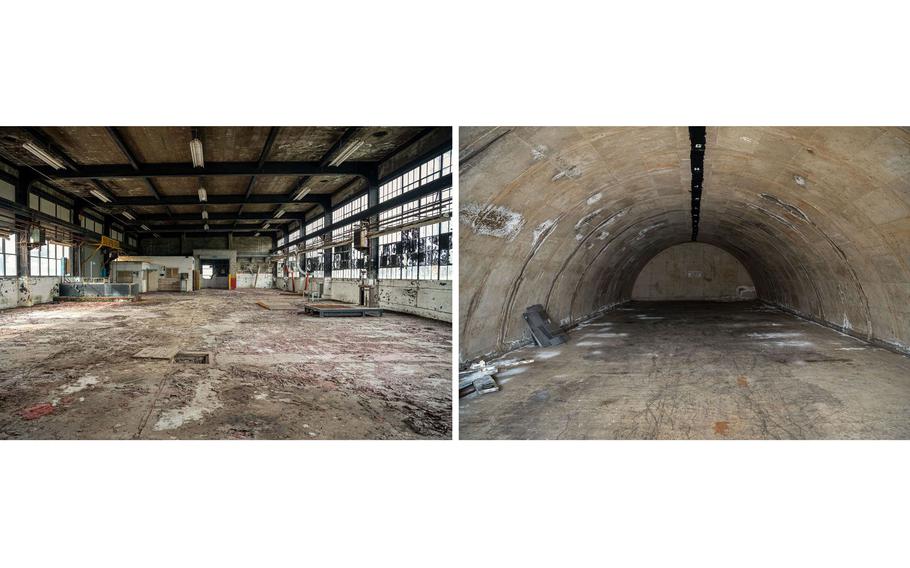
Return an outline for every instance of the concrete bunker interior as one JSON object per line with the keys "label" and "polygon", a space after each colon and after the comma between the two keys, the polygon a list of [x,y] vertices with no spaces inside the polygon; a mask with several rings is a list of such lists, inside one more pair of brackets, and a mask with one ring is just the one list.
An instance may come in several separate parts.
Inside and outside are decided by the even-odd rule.
{"label": "concrete bunker interior", "polygon": [[[460,360],[464,370],[481,360],[495,369],[499,392],[467,395],[460,402],[461,438],[558,439],[681,439],[909,438],[910,430],[910,129],[893,127],[588,127],[585,128],[475,127],[460,129]],[[542,304],[556,326],[568,332],[569,342],[552,348],[531,346],[523,310]]]}
{"label": "concrete bunker interior", "polygon": [[[383,439],[451,437],[451,270],[452,135],[449,127],[3,127],[0,136],[0,438],[17,439]],[[306,308],[318,305],[323,315],[348,317],[313,317]]]}

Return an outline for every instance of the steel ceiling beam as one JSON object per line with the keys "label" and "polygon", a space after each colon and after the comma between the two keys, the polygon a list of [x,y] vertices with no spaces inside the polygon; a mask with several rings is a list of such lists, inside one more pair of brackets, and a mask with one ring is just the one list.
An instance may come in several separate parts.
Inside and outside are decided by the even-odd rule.
{"label": "steel ceiling beam", "polygon": [[344,132],[340,138],[336,141],[323,157],[320,163],[322,167],[328,167],[328,165],[340,149],[344,147],[359,129],[359,127],[349,127]]}
{"label": "steel ceiling beam", "polygon": [[261,194],[251,195],[248,199],[243,195],[219,195],[208,194],[206,203],[201,203],[196,195],[164,196],[160,201],[150,197],[127,196],[114,198],[108,206],[145,206],[168,205],[221,205],[254,204],[278,204],[315,203],[325,207],[331,207],[331,198],[327,195],[322,194],[312,195],[307,195],[298,200],[294,200],[291,194]]}
{"label": "steel ceiling beam", "polygon": [[[208,218],[211,221],[234,221],[238,222],[249,221],[262,221],[275,220],[273,212],[268,211],[266,212],[224,213],[208,212]],[[200,213],[191,213],[189,214],[177,214],[171,215],[157,214],[137,215],[138,222],[147,224],[150,222],[173,221],[202,221]],[[275,221],[281,221],[302,220],[305,212],[289,212]]]}
{"label": "steel ceiling beam", "polygon": [[378,165],[373,162],[346,162],[336,167],[323,167],[320,162],[310,161],[286,161],[284,162],[264,162],[260,168],[259,162],[206,162],[205,168],[193,168],[192,164],[176,163],[141,164],[137,170],[130,165],[119,164],[99,165],[84,165],[77,169],[55,170],[49,167],[33,168],[50,179],[65,180],[91,180],[172,177],[179,177],[258,176],[358,176],[375,180]]}

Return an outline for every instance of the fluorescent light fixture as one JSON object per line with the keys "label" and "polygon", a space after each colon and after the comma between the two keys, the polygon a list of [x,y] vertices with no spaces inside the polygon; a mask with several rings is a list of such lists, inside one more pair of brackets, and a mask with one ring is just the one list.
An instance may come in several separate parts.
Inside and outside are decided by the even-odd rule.
{"label": "fluorescent light fixture", "polygon": [[202,214],[202,219],[207,220],[209,217],[208,212],[205,210],[203,210],[201,216]]}
{"label": "fluorescent light fixture", "polygon": [[257,232],[252,236],[257,237],[261,235],[259,234],[261,233]]}
{"label": "fluorescent light fixture", "polygon": [[358,150],[364,144],[364,140],[356,140],[349,145],[346,149],[342,151],[331,161],[329,165],[333,167],[336,167],[340,165]]}
{"label": "fluorescent light fixture", "polygon": [[209,230],[209,226],[208,223],[205,223],[204,226],[204,230],[207,231]]}
{"label": "fluorescent light fixture", "polygon": [[153,233],[153,237],[158,238],[160,238],[160,235],[156,233]]}
{"label": "fluorescent light fixture", "polygon": [[45,163],[56,169],[64,169],[65,165],[61,161],[57,159],[42,148],[30,142],[26,142],[21,146],[25,149]]}
{"label": "fluorescent light fixture", "polygon": [[125,211],[120,214],[125,218],[134,221],[135,221],[135,217],[131,214],[128,212]]}
{"label": "fluorescent light fixture", "polygon": [[206,188],[199,188],[198,191],[198,195],[199,201],[204,203],[207,202],[207,193],[205,189]]}
{"label": "fluorescent light fixture", "polygon": [[308,187],[302,187],[293,198],[293,200],[297,201],[301,199],[305,196],[310,193],[311,189]]}
{"label": "fluorescent light fixture", "polygon": [[111,200],[108,196],[101,192],[94,189],[89,190],[91,195],[92,195],[101,201],[107,203],[111,202]]}
{"label": "fluorescent light fixture", "polygon": [[276,219],[281,217],[285,214],[285,210],[284,209],[280,209],[274,214],[274,218],[276,218]]}
{"label": "fluorescent light fixture", "polygon": [[269,228],[270,224],[268,222],[264,224],[262,228],[264,230]]}
{"label": "fluorescent light fixture", "polygon": [[204,167],[204,158],[202,141],[198,138],[194,138],[190,143],[190,149],[193,166],[197,168],[201,168]]}
{"label": "fluorescent light fixture", "polygon": [[143,224],[139,226],[141,227],[140,228],[146,231],[150,231],[150,228],[147,226]]}

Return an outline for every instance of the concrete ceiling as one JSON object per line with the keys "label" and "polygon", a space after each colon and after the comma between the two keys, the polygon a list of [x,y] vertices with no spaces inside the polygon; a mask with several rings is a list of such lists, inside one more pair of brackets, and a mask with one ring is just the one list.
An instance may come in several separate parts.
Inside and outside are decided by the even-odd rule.
{"label": "concrete ceiling", "polygon": [[[689,136],[687,127],[599,128],[502,128],[461,128],[460,169],[461,235],[460,241],[461,355],[463,360],[507,349],[527,338],[522,313],[528,305],[543,303],[554,320],[566,325],[629,299],[637,274],[651,258],[668,247],[691,239]],[[910,346],[910,130],[899,128],[708,127],[699,241],[721,246],[748,268],[760,298],[905,350]]]}
{"label": "concrete ceiling", "polygon": [[[348,162],[374,163],[380,169],[387,161],[395,162],[410,149],[422,147],[423,138],[434,141],[450,136],[450,128],[393,127],[279,127],[266,157],[267,162],[318,162],[345,146],[345,141],[363,140],[364,144],[348,158]],[[0,157],[14,166],[46,167],[43,163],[22,148],[25,141],[43,141],[76,166],[127,165],[129,161],[107,127],[2,127],[0,131]],[[189,142],[193,133],[192,127],[117,127],[116,130],[139,164],[146,166],[158,164],[178,164],[190,162]],[[198,132],[203,142],[206,164],[230,162],[256,163],[267,144],[272,127],[199,127]],[[251,191],[251,196],[292,194],[303,182],[310,190],[310,196],[329,195],[334,203],[366,188],[366,181],[355,175],[272,176],[256,176]],[[162,197],[194,196],[202,183],[210,196],[243,196],[250,186],[251,176],[204,176],[151,178]],[[317,204],[300,202],[281,205],[239,204],[206,206],[210,212],[231,213],[258,213],[275,211],[280,207],[292,214],[316,213]],[[152,190],[143,178],[115,178],[103,180],[103,187],[116,198],[153,197]],[[94,202],[98,209],[114,214],[120,213],[123,207],[107,206],[91,197],[90,190],[98,186],[91,180],[61,179],[52,181],[52,185],[71,195]],[[125,208],[139,215],[201,214],[202,205],[170,205],[142,204]],[[275,226],[294,222],[293,214],[271,223]],[[198,225],[199,221],[173,220],[175,224],[190,223]]]}

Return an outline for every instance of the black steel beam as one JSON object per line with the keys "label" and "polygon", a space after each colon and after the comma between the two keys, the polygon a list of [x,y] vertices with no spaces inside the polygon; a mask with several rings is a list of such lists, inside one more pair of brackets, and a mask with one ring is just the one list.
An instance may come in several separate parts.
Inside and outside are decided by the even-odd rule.
{"label": "black steel beam", "polygon": [[[130,149],[125,140],[117,129],[113,127],[105,127],[108,133],[120,150],[122,154],[126,157],[133,169],[138,171],[140,166],[133,153]],[[146,185],[156,199],[161,200],[161,194],[151,178],[143,178]],[[167,212],[171,213],[169,207]]]}
{"label": "black steel beam", "polygon": [[[325,194],[307,195],[298,200],[294,200],[292,195],[284,194],[262,194],[252,195],[247,198],[242,195],[213,195],[209,194],[205,204],[212,205],[265,204],[315,203],[328,208],[331,204],[331,198]],[[133,196],[115,197],[109,206],[144,206],[167,205],[203,205],[196,195],[182,195],[180,196],[165,196],[159,201],[154,198]]]}
{"label": "black steel beam", "polygon": [[[427,195],[438,192],[452,186],[452,175],[449,174],[410,191],[390,199],[377,205],[369,207],[341,221],[329,225],[319,230],[284,244],[281,249],[299,244],[309,239],[317,237],[330,232],[338,228],[361,220]],[[270,252],[276,252],[277,248]]]}
{"label": "black steel beam", "polygon": [[268,233],[280,230],[280,227],[270,227],[266,229],[258,228],[246,228],[238,230],[229,225],[211,225],[208,230],[204,230],[204,224],[195,224],[193,225],[175,225],[153,226],[147,231],[140,229],[136,232],[146,235],[154,233],[185,233],[197,232],[201,234],[206,233],[258,232],[263,232]]}
{"label": "black steel beam", "polygon": [[322,167],[327,167],[337,152],[351,139],[358,129],[357,127],[348,127],[342,135],[332,146],[326,153],[320,163]]}
{"label": "black steel beam", "polygon": [[[224,213],[208,212],[208,220],[241,221],[265,221],[274,219],[274,213],[270,211],[266,212]],[[190,214],[176,214],[172,215],[158,214],[150,214],[137,216],[137,220],[141,223],[168,221],[202,221],[200,213],[192,213]],[[293,213],[289,212],[277,220],[299,220],[303,219],[303,212],[299,212]]]}
{"label": "black steel beam", "polygon": [[204,168],[193,168],[192,164],[176,163],[142,164],[138,170],[127,164],[93,165],[82,165],[77,169],[56,170],[48,167],[39,167],[34,169],[51,179],[72,180],[173,177],[256,176],[361,176],[369,179],[376,177],[377,165],[372,162],[345,162],[337,167],[323,167],[320,162],[308,161],[288,161],[286,162],[266,162],[260,167],[258,162],[207,162]]}
{"label": "black steel beam", "polygon": [[691,189],[692,242],[697,240],[700,216],[700,207],[702,194],[704,175],[704,158],[706,142],[706,127],[689,127],[689,132],[691,148],[690,153],[691,175],[692,173]]}

